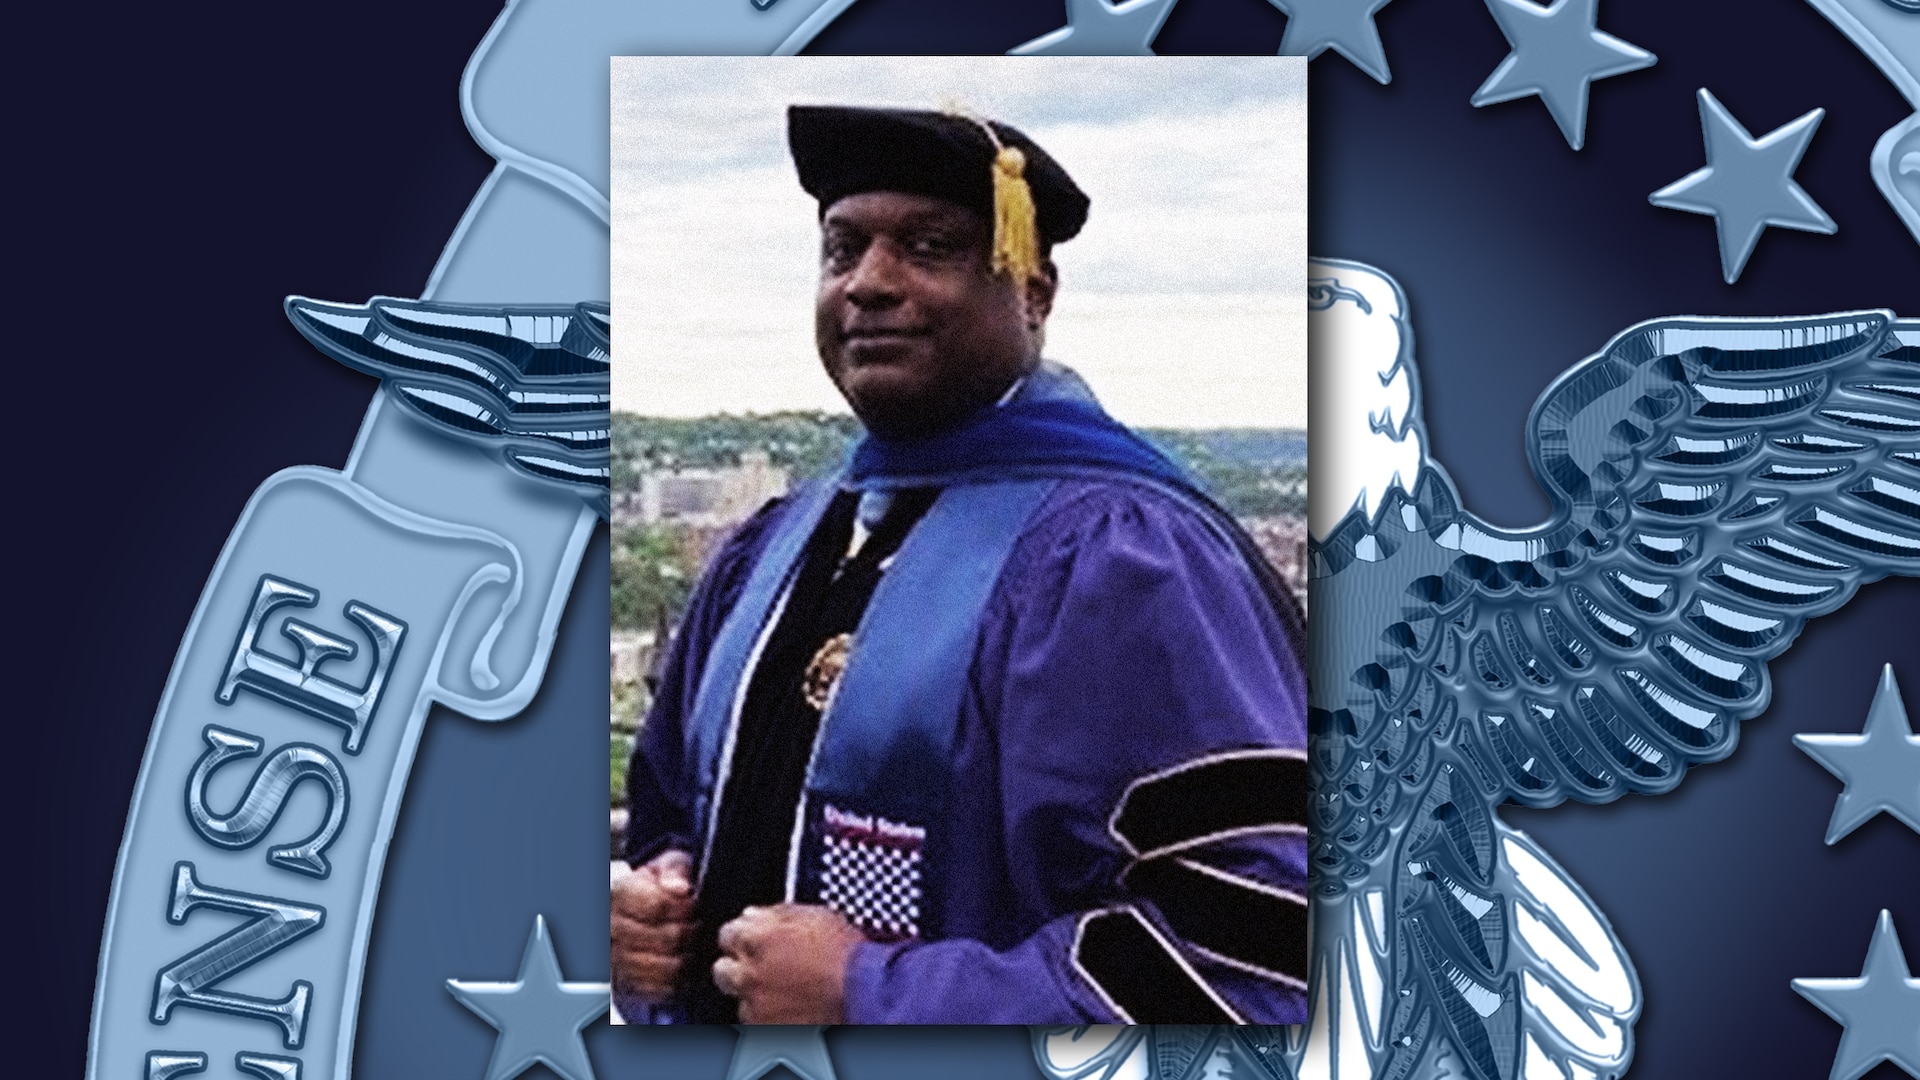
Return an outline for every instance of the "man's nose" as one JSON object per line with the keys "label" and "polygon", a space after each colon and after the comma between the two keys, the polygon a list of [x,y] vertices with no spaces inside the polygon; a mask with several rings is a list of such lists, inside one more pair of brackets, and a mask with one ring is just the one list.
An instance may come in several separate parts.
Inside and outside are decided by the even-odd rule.
{"label": "man's nose", "polygon": [[848,276],[844,287],[847,300],[859,307],[882,307],[896,303],[901,299],[900,276],[901,264],[889,245],[883,241],[869,244]]}

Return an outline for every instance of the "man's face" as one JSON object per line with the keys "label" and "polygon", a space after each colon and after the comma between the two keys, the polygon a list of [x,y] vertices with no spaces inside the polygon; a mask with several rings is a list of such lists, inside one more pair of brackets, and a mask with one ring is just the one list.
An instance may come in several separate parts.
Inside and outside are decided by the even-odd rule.
{"label": "man's face", "polygon": [[955,425],[969,413],[992,402],[1037,362],[1039,335],[1053,295],[1052,274],[1016,285],[990,269],[991,221],[974,210],[937,198],[893,192],[866,192],[837,200],[823,216],[821,274],[816,313],[816,342],[828,374],[863,423],[877,434],[896,438],[930,434]]}

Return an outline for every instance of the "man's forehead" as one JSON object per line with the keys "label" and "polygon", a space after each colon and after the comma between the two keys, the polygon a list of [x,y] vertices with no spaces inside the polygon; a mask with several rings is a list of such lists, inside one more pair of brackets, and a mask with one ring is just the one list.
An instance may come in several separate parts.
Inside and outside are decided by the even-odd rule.
{"label": "man's forehead", "polygon": [[822,230],[845,229],[875,229],[938,226],[984,227],[986,217],[972,208],[950,200],[919,194],[888,191],[872,191],[850,195],[834,202],[821,216]]}

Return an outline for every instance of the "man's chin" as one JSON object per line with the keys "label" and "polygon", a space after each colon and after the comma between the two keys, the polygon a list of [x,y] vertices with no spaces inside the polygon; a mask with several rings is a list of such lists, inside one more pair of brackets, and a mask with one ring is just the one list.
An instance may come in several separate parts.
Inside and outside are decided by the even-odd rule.
{"label": "man's chin", "polygon": [[944,411],[939,404],[940,397],[922,375],[907,365],[892,363],[871,363],[855,367],[844,374],[840,388],[849,405],[870,431],[886,437],[910,435],[938,423],[938,415]]}
{"label": "man's chin", "polygon": [[959,425],[978,408],[992,400],[992,396],[981,396],[985,389],[944,382],[910,356],[894,360],[869,360],[843,367],[836,382],[844,398],[869,432],[884,438],[915,438],[937,434]]}

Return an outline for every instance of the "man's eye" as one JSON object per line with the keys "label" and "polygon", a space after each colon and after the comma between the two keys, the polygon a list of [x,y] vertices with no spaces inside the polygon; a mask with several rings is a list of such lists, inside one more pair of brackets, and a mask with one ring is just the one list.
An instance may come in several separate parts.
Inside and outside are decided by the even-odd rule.
{"label": "man's eye", "polygon": [[915,257],[932,258],[943,258],[951,255],[956,250],[951,238],[941,235],[923,235],[912,238],[907,245],[909,250]]}
{"label": "man's eye", "polygon": [[822,254],[823,262],[829,267],[841,272],[849,268],[859,259],[859,246],[849,240],[841,239],[830,239],[823,243]]}

